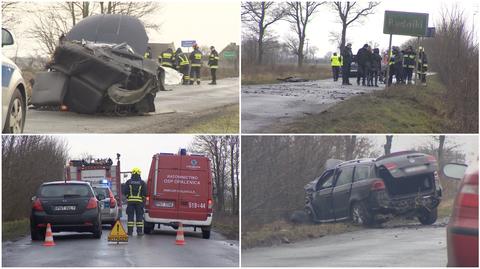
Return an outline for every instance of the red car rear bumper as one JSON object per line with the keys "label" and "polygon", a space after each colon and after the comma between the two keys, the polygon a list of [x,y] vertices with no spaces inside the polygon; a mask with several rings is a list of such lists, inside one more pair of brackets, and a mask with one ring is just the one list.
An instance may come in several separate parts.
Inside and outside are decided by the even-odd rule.
{"label": "red car rear bumper", "polygon": [[479,263],[478,250],[478,229],[467,228],[459,227],[451,227],[449,226],[447,230],[448,261],[448,266],[457,267],[478,267]]}

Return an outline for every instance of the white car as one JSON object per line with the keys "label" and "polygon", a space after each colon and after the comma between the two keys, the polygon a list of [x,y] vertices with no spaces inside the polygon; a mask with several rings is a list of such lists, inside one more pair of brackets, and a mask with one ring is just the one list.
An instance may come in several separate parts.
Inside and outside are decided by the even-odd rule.
{"label": "white car", "polygon": [[[22,133],[24,128],[26,116],[27,104],[27,100],[26,85],[19,67],[12,61],[2,54],[2,123],[3,133]],[[12,45],[14,41],[12,34],[6,29],[2,28],[2,47]]]}

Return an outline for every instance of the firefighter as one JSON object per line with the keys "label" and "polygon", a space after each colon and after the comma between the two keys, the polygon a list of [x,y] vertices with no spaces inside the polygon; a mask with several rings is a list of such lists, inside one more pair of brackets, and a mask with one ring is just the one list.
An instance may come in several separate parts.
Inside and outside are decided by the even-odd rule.
{"label": "firefighter", "polygon": [[395,59],[397,56],[397,49],[394,45],[394,47],[392,47],[392,50],[390,54],[390,58],[388,64],[389,68],[388,79],[388,86],[390,86],[392,84],[393,78],[396,72],[395,67]]}
{"label": "firefighter", "polygon": [[172,48],[169,48],[164,51],[163,51],[159,57],[159,61],[161,62],[161,66],[173,68],[174,54]]}
{"label": "firefighter", "polygon": [[415,67],[415,53],[412,47],[413,46],[408,46],[403,56],[403,61],[404,79],[404,83],[412,84],[412,77],[413,71]]}
{"label": "firefighter", "polygon": [[428,69],[428,65],[427,56],[425,52],[423,47],[419,47],[418,60],[418,71],[419,77],[421,81],[422,85],[426,86],[426,73]]}
{"label": "firefighter", "polygon": [[133,233],[133,229],[136,225],[137,229],[137,235],[143,235],[143,228],[144,224],[143,220],[144,210],[144,205],[146,194],[146,186],[145,182],[141,178],[141,172],[139,168],[135,167],[131,171],[132,177],[125,184],[123,189],[123,193],[127,198],[127,207],[126,212],[128,216],[127,225],[128,234],[130,237]]}
{"label": "firefighter", "polygon": [[342,57],[335,52],[334,52],[332,56],[331,57],[331,64],[333,76],[333,80],[336,81],[338,81],[339,76],[340,68],[342,65]]}
{"label": "firefighter", "polygon": [[200,83],[200,71],[202,63],[202,58],[203,56],[197,44],[193,44],[193,50],[190,55],[189,58],[191,64],[190,73],[190,85],[193,85],[195,80],[196,80],[198,86]]}
{"label": "firefighter", "polygon": [[351,43],[348,43],[344,49],[343,49],[341,54],[343,63],[342,66],[342,85],[352,85],[349,81],[351,64],[353,56],[351,48]]}
{"label": "firefighter", "polygon": [[145,53],[144,54],[144,59],[152,59],[151,47],[147,47],[147,49]]}
{"label": "firefighter", "polygon": [[216,72],[218,68],[218,64],[219,58],[218,52],[215,50],[214,46],[211,46],[210,49],[211,51],[209,57],[208,65],[210,68],[212,80],[210,84],[209,82],[209,85],[216,85]]}
{"label": "firefighter", "polygon": [[394,66],[395,64],[395,70],[396,84],[403,84],[404,79],[403,56],[403,50],[402,52],[398,46],[397,49],[397,54],[395,57]]}
{"label": "firefighter", "polygon": [[368,44],[364,44],[364,46],[358,50],[356,56],[355,55],[355,60],[357,63],[358,68],[357,69],[357,85],[360,85],[360,81],[362,82],[362,86],[366,86],[365,82],[367,75],[367,68],[369,56],[368,49],[369,45]]}
{"label": "firefighter", "polygon": [[176,66],[178,71],[183,74],[182,81],[182,85],[186,85],[189,84],[190,79],[189,74],[190,69],[190,65],[188,57],[181,49],[182,48],[178,48],[175,53],[175,61],[174,65]]}

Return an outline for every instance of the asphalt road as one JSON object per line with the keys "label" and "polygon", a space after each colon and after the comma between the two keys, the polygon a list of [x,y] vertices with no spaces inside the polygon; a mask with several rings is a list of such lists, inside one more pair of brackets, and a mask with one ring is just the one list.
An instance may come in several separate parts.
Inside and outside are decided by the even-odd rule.
{"label": "asphalt road", "polygon": [[2,265],[9,267],[94,267],[98,266],[107,267],[146,266],[154,267],[158,266],[181,267],[206,266],[213,267],[221,266],[226,267],[239,266],[239,252],[238,241],[230,241],[213,231],[209,240],[201,238],[201,231],[193,232],[193,229],[185,228],[185,246],[179,246],[175,245],[176,233],[172,228],[162,226],[162,230],[157,230],[152,234],[139,237],[134,234],[129,240],[128,244],[120,244],[108,243],[107,239],[110,229],[103,229],[102,239],[94,239],[90,233],[54,233],[55,247],[44,247],[41,242],[32,242],[28,236],[17,241],[2,243]]}
{"label": "asphalt road", "polygon": [[388,228],[368,229],[336,235],[331,235],[320,238],[276,247],[256,248],[242,251],[242,266],[260,266],[313,267],[445,267],[447,262],[446,239],[446,229],[444,225],[430,226],[422,226],[418,224],[413,224],[395,228]]}
{"label": "asphalt road", "polygon": [[88,115],[71,112],[50,111],[30,109],[28,110],[24,133],[142,133],[174,133],[180,128],[182,123],[187,122],[192,123],[197,118],[211,114],[216,114],[222,112],[223,107],[239,103],[239,82],[238,78],[229,78],[216,81],[218,85],[208,85],[208,81],[202,81],[201,85],[183,85],[165,86],[172,91],[162,91],[157,93],[155,102],[156,112],[141,116],[128,116],[124,117],[104,115]]}
{"label": "asphalt road", "polygon": [[242,109],[241,113],[242,119],[242,123],[241,127],[243,133],[260,133],[277,132],[278,126],[309,114],[317,114],[328,109],[335,104],[352,97],[374,91],[384,89],[384,85],[379,83],[380,87],[368,87],[356,85],[356,79],[351,78],[351,82],[355,85],[345,86],[341,86],[341,79],[335,82],[331,79],[303,82],[271,84],[265,85],[248,85],[242,86]]}

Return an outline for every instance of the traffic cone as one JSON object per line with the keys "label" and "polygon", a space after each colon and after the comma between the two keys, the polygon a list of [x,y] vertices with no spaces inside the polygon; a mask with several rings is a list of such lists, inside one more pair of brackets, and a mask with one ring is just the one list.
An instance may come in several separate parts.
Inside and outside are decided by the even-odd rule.
{"label": "traffic cone", "polygon": [[176,241],[176,245],[185,245],[185,243],[183,227],[182,223],[179,223],[179,226],[177,230]]}
{"label": "traffic cone", "polygon": [[50,223],[48,223],[47,226],[45,237],[45,241],[43,245],[44,246],[50,247],[51,246],[55,246],[55,244],[53,240],[53,234],[52,232]]}

